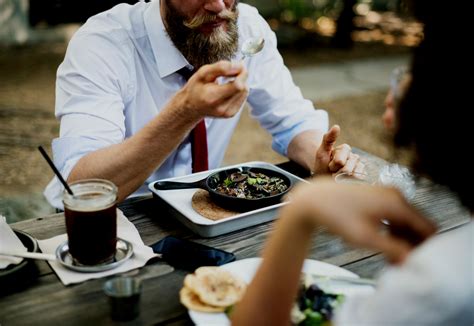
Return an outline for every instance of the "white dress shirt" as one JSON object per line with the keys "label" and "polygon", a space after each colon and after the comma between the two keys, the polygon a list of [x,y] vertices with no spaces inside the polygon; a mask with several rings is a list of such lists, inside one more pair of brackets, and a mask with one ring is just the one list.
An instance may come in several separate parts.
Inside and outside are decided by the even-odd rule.
{"label": "white dress shirt", "polygon": [[[108,146],[122,142],[136,133],[159,113],[172,96],[184,85],[185,81],[176,71],[190,64],[175,47],[167,34],[160,13],[160,1],[147,3],[140,2],[134,5],[120,4],[107,11],[92,17],[81,27],[70,41],[65,58],[57,72],[56,95],[56,116],[60,121],[60,136],[52,142],[54,162],[66,179],[80,158],[89,153]],[[300,89],[293,83],[289,70],[284,66],[283,60],[277,49],[276,36],[255,8],[245,4],[238,4],[239,50],[243,41],[250,37],[265,37],[265,47],[259,54],[245,61],[249,74],[248,82],[249,90],[248,102],[251,107],[251,114],[273,137],[272,148],[283,155],[287,155],[287,148],[292,138],[303,131],[314,129],[326,131],[328,127],[327,113],[322,110],[315,110],[311,101],[303,99]],[[234,129],[239,119],[241,111],[235,116],[228,119],[206,118],[209,157],[209,169],[219,167]],[[152,181],[191,173],[191,147],[188,140],[171,153],[164,163],[148,178],[146,182],[134,195],[148,193],[147,184]],[[62,185],[55,177],[45,189],[45,196],[54,207],[62,208]],[[235,60],[241,59],[241,54],[236,54]]]}
{"label": "white dress shirt", "polygon": [[434,237],[423,244],[413,252],[402,266],[389,268],[383,275],[374,294],[361,297],[352,297],[345,302],[336,316],[334,325],[443,325],[474,326],[474,221],[457,229]]}

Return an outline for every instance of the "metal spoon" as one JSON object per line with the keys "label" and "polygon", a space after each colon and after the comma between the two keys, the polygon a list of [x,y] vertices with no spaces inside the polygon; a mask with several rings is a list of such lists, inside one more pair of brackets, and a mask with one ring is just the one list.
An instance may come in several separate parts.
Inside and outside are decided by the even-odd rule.
{"label": "metal spoon", "polygon": [[52,261],[56,260],[56,256],[51,254],[47,254],[34,252],[8,252],[2,251],[1,253],[0,251],[0,256],[11,256],[24,258],[33,259],[48,260],[52,260]]}
{"label": "metal spoon", "polygon": [[242,59],[243,61],[246,57],[250,57],[260,52],[263,48],[265,43],[265,39],[261,37],[255,37],[247,39],[243,42],[241,49],[241,54],[243,55]]}
{"label": "metal spoon", "polygon": [[[241,61],[245,61],[245,58],[250,57],[258,53],[263,49],[265,41],[264,38],[260,37],[254,37],[245,40],[242,45],[241,50],[242,57]],[[220,84],[224,84],[232,81],[235,80],[235,77],[219,77],[220,81]]]}

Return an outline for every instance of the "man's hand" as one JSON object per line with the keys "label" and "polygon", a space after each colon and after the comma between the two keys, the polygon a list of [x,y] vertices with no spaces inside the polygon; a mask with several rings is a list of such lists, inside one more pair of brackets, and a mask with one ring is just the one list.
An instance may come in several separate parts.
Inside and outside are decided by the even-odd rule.
{"label": "man's hand", "polygon": [[[431,222],[422,216],[409,205],[401,194],[395,189],[364,185],[337,184],[329,178],[315,178],[314,183],[297,186],[290,194],[292,203],[285,210],[287,216],[299,215],[309,222],[311,227],[322,226],[327,227],[328,231],[343,238],[347,242],[353,245],[381,252],[392,262],[397,263],[402,262],[411,249],[435,232],[435,227]],[[396,226],[396,230],[383,230],[381,220],[386,219],[391,225]]]}
{"label": "man's hand", "polygon": [[361,161],[358,155],[351,152],[351,148],[348,144],[344,144],[334,147],[337,139],[340,133],[340,128],[338,125],[334,125],[323,137],[322,142],[316,153],[315,164],[313,171],[317,174],[339,173],[343,172],[351,174],[354,173],[363,173],[364,169],[364,165]]}
{"label": "man's hand", "polygon": [[[246,99],[248,94],[248,89],[246,83],[248,74],[242,63],[234,63],[227,61],[219,61],[219,62],[201,67],[189,80],[177,96],[182,96],[182,106],[186,115],[197,120],[207,117],[229,118],[235,115],[242,106]],[[234,81],[223,84],[217,82],[218,77],[235,77]]]}

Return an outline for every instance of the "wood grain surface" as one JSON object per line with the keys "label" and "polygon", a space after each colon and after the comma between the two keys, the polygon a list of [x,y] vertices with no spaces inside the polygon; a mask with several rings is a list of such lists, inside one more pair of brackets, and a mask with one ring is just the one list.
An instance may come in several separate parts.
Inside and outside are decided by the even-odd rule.
{"label": "wood grain surface", "polygon": [[[105,279],[92,280],[76,285],[64,287],[46,262],[37,261],[40,274],[32,285],[24,290],[0,296],[0,325],[52,324],[57,323],[72,325],[99,324],[106,325],[116,323],[110,318],[108,303],[102,289]],[[274,223],[270,222],[212,238],[201,238],[170,217],[170,207],[150,196],[127,200],[119,206],[127,217],[132,221],[139,231],[145,244],[150,245],[168,235],[173,235],[232,252],[240,259],[259,256],[266,239],[273,229]],[[178,293],[187,272],[177,269],[173,270],[164,262],[156,260],[139,270],[130,272],[143,280],[143,291],[140,303],[140,314],[135,320],[125,323],[132,325],[167,324],[179,325],[191,323],[186,310],[179,302]],[[386,265],[382,256],[374,252],[351,248],[343,244],[341,240],[327,233],[323,230],[317,230],[308,257],[341,266],[358,274],[363,277],[375,277]],[[446,189],[435,185],[423,178],[417,181],[417,191],[412,203],[435,222],[443,233],[468,222],[470,214],[462,208],[455,196]],[[63,213],[11,224],[13,228],[27,232],[39,239],[45,239],[65,232]],[[365,160],[373,164],[380,166],[386,162],[366,153],[357,151]],[[280,166],[292,172],[303,170],[290,162]]]}

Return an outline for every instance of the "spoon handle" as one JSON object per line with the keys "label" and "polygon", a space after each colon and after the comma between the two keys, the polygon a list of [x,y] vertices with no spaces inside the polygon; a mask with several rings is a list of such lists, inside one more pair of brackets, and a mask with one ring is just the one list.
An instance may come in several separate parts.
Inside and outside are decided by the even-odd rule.
{"label": "spoon handle", "polygon": [[311,274],[311,275],[315,280],[328,281],[345,282],[354,284],[363,285],[376,286],[377,282],[373,279],[359,278],[344,276],[329,276],[325,275]]}
{"label": "spoon handle", "polygon": [[[218,80],[219,80],[219,84],[224,84],[232,82],[235,80],[235,77],[219,77]],[[247,57],[244,53],[240,61],[236,61],[239,62],[243,63],[245,59]]]}
{"label": "spoon handle", "polygon": [[34,259],[49,260],[56,260],[56,256],[51,254],[38,253],[34,252],[0,252],[0,256],[12,256],[17,257]]}

